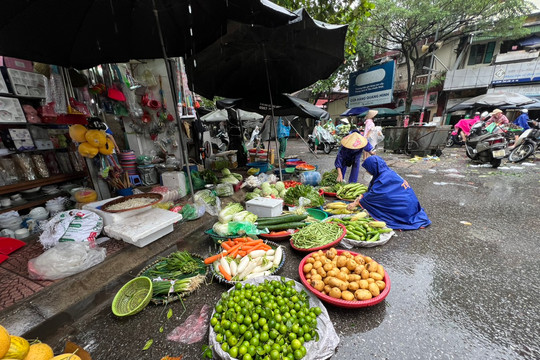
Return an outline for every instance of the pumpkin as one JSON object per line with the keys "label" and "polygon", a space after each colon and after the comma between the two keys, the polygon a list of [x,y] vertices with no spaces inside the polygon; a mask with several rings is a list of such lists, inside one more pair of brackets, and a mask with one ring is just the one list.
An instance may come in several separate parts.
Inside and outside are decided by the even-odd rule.
{"label": "pumpkin", "polygon": [[69,127],[69,134],[71,138],[72,139],[77,142],[81,143],[86,141],[86,139],[85,135],[88,130],[83,125],[79,124],[76,124]]}
{"label": "pumpkin", "polygon": [[85,138],[88,143],[93,146],[97,148],[101,147],[105,145],[107,140],[105,132],[101,130],[88,130],[85,135]]}
{"label": "pumpkin", "polygon": [[78,150],[80,154],[84,157],[91,158],[95,157],[98,154],[99,150],[98,148],[91,145],[87,142],[82,142],[84,143],[79,144]]}
{"label": "pumpkin", "polygon": [[82,360],[80,357],[73,353],[67,353],[63,354],[56,356],[50,360]]}
{"label": "pumpkin", "polygon": [[107,139],[105,145],[100,147],[98,152],[104,155],[111,155],[113,152],[114,148],[114,144],[111,139]]}
{"label": "pumpkin", "polygon": [[0,359],[4,357],[4,356],[7,352],[9,350],[11,341],[10,336],[8,332],[4,327],[0,325]]}
{"label": "pumpkin", "polygon": [[26,356],[29,351],[30,346],[27,340],[21,337],[10,335],[10,346],[7,352],[4,356],[3,359],[23,360]]}
{"label": "pumpkin", "polygon": [[29,351],[24,360],[51,360],[54,356],[54,354],[52,348],[48,345],[44,343],[38,343],[30,345]]}

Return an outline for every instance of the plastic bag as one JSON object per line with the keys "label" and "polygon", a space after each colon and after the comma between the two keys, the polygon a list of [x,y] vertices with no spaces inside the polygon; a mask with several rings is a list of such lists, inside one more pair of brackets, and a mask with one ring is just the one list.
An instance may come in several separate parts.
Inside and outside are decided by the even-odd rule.
{"label": "plastic bag", "polygon": [[45,249],[56,245],[59,242],[93,242],[100,233],[103,227],[103,220],[100,216],[93,212],[88,210],[79,210],[75,209],[73,210],[60,212],[52,218],[49,221],[44,227],[43,232],[40,236],[39,240]]}
{"label": "plastic bag", "polygon": [[209,320],[208,314],[211,308],[206,304],[204,304],[199,312],[196,311],[187,318],[182,324],[171,331],[167,337],[168,340],[184,344],[192,344],[202,340],[206,332]]}
{"label": "plastic bag", "polygon": [[220,200],[213,191],[206,189],[197,192],[194,197],[196,203],[201,202],[205,204],[205,208],[207,213],[213,216],[217,216],[221,209],[221,202]]}
{"label": "plastic bag", "polygon": [[198,202],[193,205],[191,204],[187,204],[183,206],[181,212],[180,212],[184,220],[185,219],[189,221],[194,220],[195,220],[203,216],[206,210],[205,205],[203,202]]}
{"label": "plastic bag", "polygon": [[104,261],[106,254],[106,248],[92,247],[87,243],[79,242],[64,242],[57,245],[36,258],[30,259],[28,263],[28,271],[31,279],[48,280],[54,280],[59,279],[76,274],[83,271]]}
{"label": "plastic bag", "polygon": [[215,191],[219,197],[225,197],[232,196],[234,193],[234,188],[232,184],[228,183],[222,183],[217,185]]}
{"label": "plastic bag", "polygon": [[[310,341],[303,344],[306,348],[307,352],[303,360],[321,360],[330,358],[334,353],[339,343],[339,339],[328,313],[324,305],[314,294],[309,291],[301,284],[295,281],[295,289],[298,291],[304,291],[308,294],[310,307],[319,307],[322,311],[317,320],[317,331],[320,337],[319,341]],[[213,352],[213,359],[234,360],[229,354],[222,350],[221,345],[216,340],[216,333],[211,325],[209,328],[209,345]],[[284,278],[277,276],[267,276],[265,277],[259,277],[245,281],[244,283],[257,284],[263,283],[265,280],[270,281],[281,281],[283,278],[286,282],[292,279]],[[232,287],[229,292],[236,288]],[[210,315],[213,316],[214,312]]]}
{"label": "plastic bag", "polygon": [[229,234],[238,235],[257,235],[265,232],[267,231],[263,231],[259,230],[255,224],[250,222],[238,222],[232,221],[228,223],[228,230]]}
{"label": "plastic bag", "polygon": [[[194,189],[197,190],[205,189],[204,188],[206,184],[204,180],[202,178],[199,172],[195,171],[191,171],[191,177]],[[189,180],[186,176],[186,185],[187,193],[189,194],[191,190]]]}

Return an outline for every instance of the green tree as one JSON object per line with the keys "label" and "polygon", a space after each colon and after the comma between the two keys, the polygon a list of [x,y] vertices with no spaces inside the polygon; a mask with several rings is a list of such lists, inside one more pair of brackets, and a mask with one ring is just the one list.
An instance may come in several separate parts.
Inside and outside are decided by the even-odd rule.
{"label": "green tree", "polygon": [[412,1],[392,0],[372,0],[375,6],[370,18],[365,24],[368,42],[378,50],[398,50],[404,58],[407,68],[407,89],[406,112],[410,109],[412,101],[413,85],[417,76],[421,74],[425,58],[430,55],[429,51],[423,53],[421,48],[426,39],[433,41],[437,34],[437,41],[446,41],[465,36],[473,32],[482,32],[494,37],[500,37],[509,39],[521,37],[528,34],[528,30],[522,27],[526,15],[531,12],[530,4],[523,0],[507,0],[503,1],[483,0],[416,0]]}

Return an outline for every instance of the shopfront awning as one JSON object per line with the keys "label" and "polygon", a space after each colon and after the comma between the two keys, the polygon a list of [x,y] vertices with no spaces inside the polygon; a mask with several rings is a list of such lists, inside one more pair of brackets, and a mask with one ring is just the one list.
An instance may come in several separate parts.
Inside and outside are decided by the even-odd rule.
{"label": "shopfront awning", "polygon": [[533,35],[523,40],[519,41],[519,45],[524,47],[526,46],[530,46],[539,45],[540,43],[540,37],[536,35]]}

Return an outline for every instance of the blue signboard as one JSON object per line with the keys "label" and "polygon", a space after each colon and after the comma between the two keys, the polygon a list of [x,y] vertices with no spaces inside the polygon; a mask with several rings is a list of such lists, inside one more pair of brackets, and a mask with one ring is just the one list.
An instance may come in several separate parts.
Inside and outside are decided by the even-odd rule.
{"label": "blue signboard", "polygon": [[361,106],[369,106],[382,104],[386,104],[392,102],[393,88],[394,84],[395,64],[393,60],[380,65],[374,66],[368,69],[355,72],[350,74],[349,79],[349,108]]}

